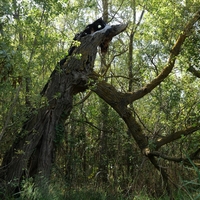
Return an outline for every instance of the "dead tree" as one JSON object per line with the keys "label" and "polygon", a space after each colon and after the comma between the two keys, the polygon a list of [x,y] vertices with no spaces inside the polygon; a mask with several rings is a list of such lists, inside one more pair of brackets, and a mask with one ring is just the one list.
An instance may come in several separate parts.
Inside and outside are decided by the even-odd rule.
{"label": "dead tree", "polygon": [[37,110],[29,118],[24,124],[22,128],[22,133],[20,137],[19,136],[4,157],[2,165],[0,169],[0,180],[1,188],[5,186],[9,194],[13,194],[17,186],[18,187],[23,176],[30,177],[37,175],[48,178],[50,175],[52,164],[54,161],[54,141],[56,133],[55,131],[64,127],[64,123],[70,114],[73,106],[73,96],[80,92],[85,91],[88,87],[90,77],[93,72],[94,63],[96,56],[98,46],[106,46],[113,37],[125,30],[126,26],[124,23],[120,25],[106,26],[101,30],[88,34],[84,35],[84,37],[78,37],[76,40],[80,41],[80,46],[73,48],[73,53],[65,59],[64,65],[57,65],[43,91],[43,95],[47,100],[48,104]]}

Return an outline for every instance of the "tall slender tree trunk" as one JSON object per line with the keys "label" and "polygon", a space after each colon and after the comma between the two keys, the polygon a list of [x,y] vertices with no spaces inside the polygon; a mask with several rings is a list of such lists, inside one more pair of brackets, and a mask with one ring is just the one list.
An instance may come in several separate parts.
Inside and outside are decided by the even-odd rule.
{"label": "tall slender tree trunk", "polygon": [[[100,126],[101,130],[99,134],[99,138],[100,140],[99,145],[100,143],[100,152],[99,150],[100,155],[99,166],[98,165],[99,171],[99,177],[98,177],[100,181],[98,182],[103,183],[107,183],[108,179],[107,180],[108,174],[108,160],[107,151],[108,147],[107,143],[108,137],[108,111],[109,107],[106,103],[101,100],[100,101],[100,110],[101,108],[100,117]],[[108,0],[102,0],[103,10],[103,19],[107,24],[108,18]],[[107,70],[105,65],[106,61],[106,59],[105,54],[102,54],[101,57],[101,74],[104,74]],[[107,81],[106,78],[105,81]]]}

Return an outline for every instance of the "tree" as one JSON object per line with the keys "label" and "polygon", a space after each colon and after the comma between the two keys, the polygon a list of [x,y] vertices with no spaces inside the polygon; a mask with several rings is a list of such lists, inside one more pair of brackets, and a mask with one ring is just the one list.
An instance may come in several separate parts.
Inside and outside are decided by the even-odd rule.
{"label": "tree", "polygon": [[[22,130],[22,138],[20,138],[15,142],[10,150],[5,156],[3,162],[3,166],[5,166],[1,172],[1,178],[7,182],[13,182],[8,188],[9,192],[13,193],[16,187],[19,183],[23,175],[25,174],[32,177],[37,174],[47,178],[50,176],[51,166],[54,161],[54,143],[55,135],[62,133],[64,127],[64,123],[70,113],[72,108],[73,96],[80,92],[85,90],[92,84],[89,80],[96,76],[93,72],[94,63],[97,51],[97,46],[112,39],[116,35],[123,31],[126,27],[126,25],[115,25],[117,26],[108,27],[92,35],[89,35],[80,39],[81,44],[74,52],[73,56],[69,57],[64,65],[55,69],[51,75],[51,77],[44,89],[44,95],[47,99],[48,104],[36,111],[25,123]],[[13,184],[14,180],[16,184]]]}
{"label": "tree", "polygon": [[[114,39],[106,60],[102,61],[107,71],[99,74],[93,69],[96,52],[88,51],[85,45],[92,50],[98,46],[100,41],[91,41],[89,37],[82,41],[82,45],[76,49],[76,54],[68,59],[65,66],[56,68],[52,74],[42,99],[42,103],[38,108],[30,110],[28,103],[26,103],[26,115],[28,121],[23,125],[22,130],[26,130],[17,135],[18,139],[4,158],[1,176],[6,183],[11,180],[15,182],[13,176],[17,177],[17,186],[22,175],[33,176],[39,172],[47,178],[50,174],[51,165],[54,160],[62,173],[66,175],[66,180],[72,182],[80,175],[85,175],[87,171],[92,170],[86,178],[97,177],[100,168],[105,169],[104,179],[109,178],[109,185],[113,178],[116,186],[129,190],[127,185],[142,182],[147,185],[148,192],[156,196],[162,195],[167,187],[168,193],[172,196],[171,183],[176,184],[178,178],[177,171],[192,179],[195,174],[185,172],[180,163],[184,165],[191,165],[189,161],[197,161],[199,156],[199,114],[198,82],[199,38],[198,34],[199,22],[199,11],[191,18],[191,13],[197,10],[194,2],[186,1],[189,6],[179,1],[170,2],[152,1],[144,2],[134,1],[130,8],[130,2],[125,0],[121,2],[116,1],[109,5],[112,11],[108,15],[123,21],[123,15],[132,20],[126,30],[126,34],[118,37],[118,41]],[[25,93],[19,92],[24,85],[11,97],[14,106],[18,98],[22,98],[27,102],[27,96],[31,101],[29,90],[24,89]],[[150,179],[149,171],[154,168],[148,163],[152,163],[155,168],[161,172],[161,177],[156,173],[156,177],[163,179],[165,184],[161,187],[160,181]],[[7,119],[3,129],[5,134],[13,111],[11,108],[8,113],[6,105],[1,115]],[[94,94],[90,96],[91,92],[73,107],[72,99],[79,99],[78,94],[87,90],[93,91]],[[58,144],[59,138],[66,138],[60,149],[53,150]],[[96,103],[99,96],[108,104],[104,107]],[[143,160],[150,160],[143,168],[138,167]],[[24,78],[31,77],[30,84],[34,79],[30,70]],[[99,132],[104,134],[100,142],[98,137],[93,136]],[[100,109],[106,118],[98,118]],[[155,190],[153,183],[158,184],[160,193]],[[7,165],[13,159],[17,167],[14,171],[14,164]],[[62,155],[62,146],[67,155],[69,159]],[[96,143],[102,143],[106,149],[100,148]],[[77,165],[73,168],[75,161],[79,162],[81,167]],[[136,181],[135,174],[140,176],[140,180]],[[122,124],[123,119],[129,130]],[[129,183],[124,182],[126,175]],[[103,33],[101,39],[108,36]],[[95,160],[99,152],[103,153]],[[99,162],[105,158],[106,163]],[[34,65],[33,60],[29,62],[35,66],[37,61]],[[144,157],[139,153],[138,146]],[[96,33],[93,37],[100,36]],[[73,114],[68,118],[72,110]],[[127,5],[130,12],[127,12]],[[131,140],[130,135],[135,139]],[[33,47],[38,47],[35,43]],[[88,114],[93,112],[93,116]],[[89,96],[88,100],[83,102]],[[48,166],[46,171],[43,170]],[[76,6],[72,8],[76,10]]]}

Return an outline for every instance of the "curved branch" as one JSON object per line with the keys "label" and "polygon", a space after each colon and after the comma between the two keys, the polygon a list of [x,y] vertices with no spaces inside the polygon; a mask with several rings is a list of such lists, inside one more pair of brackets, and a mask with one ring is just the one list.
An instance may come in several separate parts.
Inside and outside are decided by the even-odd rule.
{"label": "curved branch", "polygon": [[184,157],[174,157],[162,154],[162,153],[157,151],[153,151],[148,154],[148,156],[153,156],[157,157],[162,158],[165,160],[176,162],[183,162],[188,163],[189,160],[192,160],[199,159],[198,154],[200,153],[200,149],[198,149],[198,150],[191,154],[187,157],[183,158]]}
{"label": "curved branch", "polygon": [[165,155],[160,152],[156,151],[153,151],[148,154],[149,155],[162,158],[166,160],[176,162],[180,162],[184,160],[184,158],[180,157],[178,158]]}
{"label": "curved branch", "polygon": [[129,104],[136,100],[137,100],[149,93],[163,81],[171,72],[174,66],[176,59],[179,54],[181,50],[181,48],[186,39],[190,34],[190,32],[194,25],[200,18],[200,10],[197,12],[196,12],[192,19],[187,24],[177,40],[173,47],[172,47],[170,55],[167,63],[165,67],[162,71],[153,81],[137,91],[130,94],[128,95],[127,93]]}
{"label": "curved branch", "polygon": [[198,130],[200,130],[200,126],[196,126],[194,127],[190,127],[184,130],[178,131],[167,136],[163,138],[159,141],[155,142],[156,148],[157,149],[158,149],[162,146],[166,144],[176,140],[182,137],[182,136],[186,136],[191,134]]}

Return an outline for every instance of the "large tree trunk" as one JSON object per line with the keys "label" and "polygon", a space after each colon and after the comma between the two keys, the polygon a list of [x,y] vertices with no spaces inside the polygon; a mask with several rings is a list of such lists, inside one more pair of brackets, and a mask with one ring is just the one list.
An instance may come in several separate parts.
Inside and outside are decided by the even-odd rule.
{"label": "large tree trunk", "polygon": [[107,26],[103,29],[92,34],[80,38],[81,45],[74,50],[72,56],[69,56],[64,65],[55,67],[56,68],[51,75],[49,82],[47,83],[43,92],[44,97],[48,100],[48,104],[37,110],[34,110],[22,129],[21,135],[15,142],[9,151],[4,157],[0,173],[1,186],[6,184],[7,190],[10,194],[14,192],[23,176],[27,177],[39,175],[48,179],[51,171],[51,167],[54,160],[54,141],[56,134],[61,134],[64,126],[64,122],[71,112],[73,105],[73,95],[86,90],[88,87],[89,81],[89,77],[93,72],[94,63],[97,51],[97,47],[101,44],[106,43],[112,39],[116,35],[125,30],[126,25],[116,25],[114,26]]}

